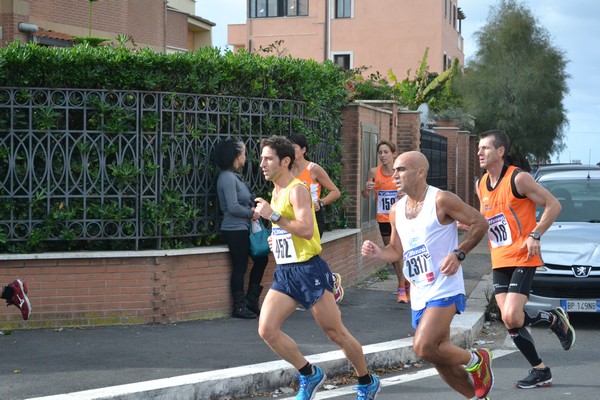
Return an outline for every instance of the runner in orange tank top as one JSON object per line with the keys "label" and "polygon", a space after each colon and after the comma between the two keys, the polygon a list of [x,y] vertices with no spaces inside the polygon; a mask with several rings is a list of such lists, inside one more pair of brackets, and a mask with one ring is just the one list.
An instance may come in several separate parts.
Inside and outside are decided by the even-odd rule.
{"label": "runner in orange tank top", "polygon": [[[292,168],[293,175],[301,181],[309,189],[313,203],[317,222],[318,229],[321,239],[325,230],[325,206],[330,204],[337,200],[341,195],[340,191],[330,178],[326,171],[319,165],[313,162],[309,161],[306,157],[308,150],[308,143],[306,139],[303,135],[293,134],[290,139],[293,144],[295,152],[295,159]],[[343,299],[344,293],[341,274],[334,272],[334,296],[337,304]],[[323,187],[328,191],[327,195],[321,197]]]}
{"label": "runner in orange tank top", "polygon": [[[532,337],[526,327],[537,325],[546,325],[557,335],[564,350],[569,350],[575,342],[575,332],[569,321],[567,313],[560,307],[552,310],[539,310],[536,315],[529,315],[524,308],[527,302],[536,268],[543,265],[541,257],[541,237],[550,227],[561,210],[560,204],[554,196],[534,180],[531,174],[509,165],[506,160],[510,146],[509,138],[503,131],[493,130],[482,133],[479,143],[478,157],[480,165],[486,172],[476,185],[481,212],[488,221],[488,238],[492,259],[494,295],[501,312],[502,319],[514,343],[531,365],[529,375],[515,383],[516,387],[525,389],[550,385],[552,381],[552,373],[539,356]],[[545,208],[540,218],[536,222],[536,205]]]}
{"label": "runner in orange tank top", "polygon": [[[308,145],[306,138],[303,135],[293,134],[290,139],[294,145],[296,159],[293,164],[292,171],[295,177],[302,181],[309,190],[313,201],[320,236],[322,237],[325,229],[325,222],[324,217],[325,207],[340,198],[341,194],[340,191],[330,178],[326,171],[319,165],[307,159]],[[327,189],[327,195],[321,198],[322,189]]]}
{"label": "runner in orange tank top", "polygon": [[[377,167],[371,168],[368,174],[368,178],[364,189],[360,192],[364,198],[368,198],[373,191],[375,196],[377,211],[376,218],[378,223],[384,246],[389,243],[391,232],[391,227],[389,219],[389,213],[393,204],[401,197],[397,191],[393,175],[394,174],[393,165],[395,159],[396,147],[393,143],[385,140],[380,142],[377,147],[378,156],[381,164]],[[394,262],[393,265],[398,279],[397,300],[398,303],[408,303],[410,300],[410,282],[404,278],[401,262]]]}

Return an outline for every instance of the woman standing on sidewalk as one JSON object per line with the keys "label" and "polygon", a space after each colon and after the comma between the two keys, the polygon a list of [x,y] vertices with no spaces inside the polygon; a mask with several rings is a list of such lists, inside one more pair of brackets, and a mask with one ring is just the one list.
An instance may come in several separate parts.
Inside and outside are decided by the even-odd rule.
{"label": "woman standing on sidewalk", "polygon": [[[384,246],[390,242],[391,228],[389,217],[390,210],[392,206],[401,196],[398,192],[393,177],[394,173],[393,164],[395,159],[396,147],[391,141],[380,141],[377,147],[378,156],[381,164],[374,168],[370,169],[365,187],[360,193],[365,199],[370,196],[371,191],[375,192],[377,208],[376,218],[378,223]],[[398,280],[397,299],[397,303],[409,303],[410,299],[410,282],[406,280],[403,274],[401,262],[395,261],[393,264]]]}
{"label": "woman standing on sidewalk", "polygon": [[260,284],[268,261],[268,256],[258,257],[253,258],[254,264],[250,274],[248,292],[244,297],[244,279],[248,264],[248,257],[250,256],[249,239],[250,222],[258,219],[259,215],[254,208],[254,196],[242,178],[240,172],[246,161],[246,147],[240,140],[226,139],[218,144],[216,150],[216,164],[221,169],[217,182],[217,190],[220,208],[223,213],[223,219],[221,225],[221,236],[228,246],[232,264],[232,272],[230,282],[231,291],[233,299],[232,317],[246,319],[256,319],[259,312],[259,298],[263,288]]}

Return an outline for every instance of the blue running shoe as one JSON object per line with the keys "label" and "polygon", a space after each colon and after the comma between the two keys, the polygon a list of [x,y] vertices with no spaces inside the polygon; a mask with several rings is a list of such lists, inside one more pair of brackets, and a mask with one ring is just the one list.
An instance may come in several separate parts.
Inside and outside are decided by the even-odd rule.
{"label": "blue running shoe", "polygon": [[379,379],[375,375],[371,374],[372,383],[368,385],[358,385],[352,388],[353,390],[357,390],[358,392],[357,396],[357,400],[374,400],[379,392],[381,388]]}
{"label": "blue running shoe", "polygon": [[322,369],[314,365],[315,373],[312,375],[307,376],[303,375],[300,375],[299,380],[299,390],[296,396],[296,400],[311,400],[314,398],[317,391],[320,386],[322,386],[326,378],[326,376]]}

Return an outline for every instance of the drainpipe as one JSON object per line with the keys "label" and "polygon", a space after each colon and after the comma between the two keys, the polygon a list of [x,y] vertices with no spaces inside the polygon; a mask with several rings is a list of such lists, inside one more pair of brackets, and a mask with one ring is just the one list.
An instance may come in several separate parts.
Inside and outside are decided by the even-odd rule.
{"label": "drainpipe", "polygon": [[325,15],[324,34],[325,38],[324,43],[324,61],[328,60],[330,55],[331,34],[330,13],[330,0],[325,0]]}
{"label": "drainpipe", "polygon": [[[247,30],[246,35],[247,33],[246,42],[246,50],[250,53],[252,53],[252,24],[254,19],[250,13],[250,8],[246,11],[248,12],[246,20],[246,28]],[[256,9],[255,12],[257,12]]]}
{"label": "drainpipe", "polygon": [[164,0],[164,23],[163,42],[163,51],[166,55],[167,51],[167,11],[168,0]]}
{"label": "drainpipe", "polygon": [[32,42],[33,40],[33,33],[37,32],[40,29],[37,25],[21,22],[18,25],[18,27],[19,31],[27,34],[27,42]]}

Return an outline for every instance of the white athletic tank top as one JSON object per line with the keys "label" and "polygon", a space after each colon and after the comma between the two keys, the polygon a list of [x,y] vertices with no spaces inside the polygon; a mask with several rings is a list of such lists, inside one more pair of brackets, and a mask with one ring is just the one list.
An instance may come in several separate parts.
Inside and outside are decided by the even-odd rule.
{"label": "white athletic tank top", "polygon": [[461,265],[455,275],[447,276],[440,273],[439,266],[443,259],[453,251],[458,245],[458,233],[456,220],[447,226],[439,223],[436,212],[435,198],[440,189],[429,186],[419,215],[414,219],[407,219],[405,212],[407,196],[399,200],[396,206],[396,228],[400,237],[404,252],[403,263],[404,276],[411,282],[411,308],[416,311],[425,308],[427,302],[466,293]]}

